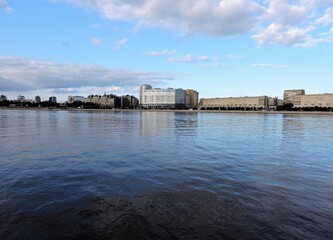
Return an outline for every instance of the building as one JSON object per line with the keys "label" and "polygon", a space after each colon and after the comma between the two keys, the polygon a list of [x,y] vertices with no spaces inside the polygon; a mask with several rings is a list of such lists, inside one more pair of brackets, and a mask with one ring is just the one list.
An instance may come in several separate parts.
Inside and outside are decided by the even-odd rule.
{"label": "building", "polygon": [[40,102],[41,104],[41,100],[40,96],[35,96],[35,102],[39,104]]}
{"label": "building", "polygon": [[258,110],[259,109],[268,109],[269,105],[269,100],[267,96],[258,96],[256,97],[240,97],[218,98],[204,98],[200,99],[200,103],[199,104],[200,108],[207,109],[238,109],[245,108]]}
{"label": "building", "polygon": [[285,104],[288,104],[299,105],[299,101],[298,103],[297,100],[299,98],[294,99],[294,96],[305,95],[305,90],[301,89],[297,89],[299,90],[285,90],[284,92],[283,99]]}
{"label": "building", "polygon": [[57,100],[55,96],[51,96],[50,98],[49,96],[49,103],[57,103]]}
{"label": "building", "polygon": [[154,88],[154,89],[149,85],[145,84],[147,85],[142,85],[140,88],[140,108],[149,109],[184,109],[185,107],[185,90],[178,88],[180,89],[166,88],[168,89]]}
{"label": "building", "polygon": [[128,95],[125,95],[121,97],[121,108],[124,109],[134,109],[138,108],[139,102],[139,101],[136,97]]}
{"label": "building", "polygon": [[23,102],[25,101],[25,96],[19,95],[17,99],[18,101]]}
{"label": "building", "polygon": [[199,98],[199,95],[197,91],[191,89],[187,89],[186,91],[185,89],[185,108],[188,109],[192,109],[197,107]]}
{"label": "building", "polygon": [[102,108],[120,108],[121,106],[121,101],[119,97],[115,95],[111,94],[109,95],[106,94],[102,95],[91,95],[86,98],[85,98],[84,102],[93,104]]}
{"label": "building", "polygon": [[321,107],[329,108],[333,108],[333,94],[329,93],[325,93],[327,94],[312,94],[304,95],[294,96],[294,107],[301,108]]}
{"label": "building", "polygon": [[278,105],[278,100],[280,100],[276,97],[268,97],[268,106],[270,110],[276,110]]}
{"label": "building", "polygon": [[131,103],[131,108],[133,109],[137,109],[139,106],[139,99],[135,98],[137,97],[131,96],[130,97],[131,101],[130,105]]}
{"label": "building", "polygon": [[1,95],[0,97],[0,101],[7,101],[7,97],[5,95]]}
{"label": "building", "polygon": [[68,103],[79,102],[84,102],[85,100],[86,99],[82,96],[68,96]]}

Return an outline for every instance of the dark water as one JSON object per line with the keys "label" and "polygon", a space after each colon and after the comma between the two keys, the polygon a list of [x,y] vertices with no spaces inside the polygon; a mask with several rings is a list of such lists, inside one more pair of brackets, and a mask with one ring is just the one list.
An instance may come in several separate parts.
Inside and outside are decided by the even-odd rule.
{"label": "dark water", "polygon": [[180,113],[166,112],[81,112],[0,110],[0,239],[243,239],[333,239],[333,116],[270,115],[258,114]]}

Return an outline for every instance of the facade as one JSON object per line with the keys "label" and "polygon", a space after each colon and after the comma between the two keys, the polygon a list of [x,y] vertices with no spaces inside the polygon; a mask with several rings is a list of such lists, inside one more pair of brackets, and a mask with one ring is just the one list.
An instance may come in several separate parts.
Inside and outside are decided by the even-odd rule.
{"label": "facade", "polygon": [[97,105],[103,108],[120,108],[120,98],[115,95],[111,94],[109,95],[105,94],[103,95],[91,95],[86,98],[85,98],[84,102],[87,103],[91,103],[95,105]]}
{"label": "facade", "polygon": [[94,105],[98,106],[102,108],[108,108],[133,109],[138,108],[138,106],[139,100],[133,96],[128,95],[122,96],[121,97],[111,94],[109,95],[105,94],[103,95],[91,95],[86,98],[85,98],[84,102],[86,103],[90,103]]}
{"label": "facade", "polygon": [[140,108],[151,109],[181,109],[185,108],[185,90],[181,89],[176,89],[170,88],[166,89],[156,88],[153,89],[150,85],[142,85],[140,88]]}
{"label": "facade", "polygon": [[299,90],[285,90],[284,92],[283,99],[285,104],[290,104],[297,105],[300,103],[298,102],[297,101],[298,98],[296,96],[296,100],[294,100],[294,96],[305,95],[305,90],[301,89],[297,89]]}
{"label": "facade", "polygon": [[136,97],[128,95],[125,95],[121,97],[121,108],[124,109],[134,109],[138,108],[139,104],[139,100]]}
{"label": "facade", "polygon": [[24,102],[25,100],[25,96],[19,95],[17,99],[19,101]]}
{"label": "facade", "polygon": [[8,98],[4,95],[1,95],[0,97],[0,101],[6,101],[7,99]]}
{"label": "facade", "polygon": [[193,108],[197,107],[198,103],[199,95],[197,91],[191,89],[187,89],[186,91],[185,89],[185,108],[189,109],[193,109]]}
{"label": "facade", "polygon": [[313,107],[320,107],[333,108],[333,94],[327,94],[329,93],[325,94],[312,94],[296,96],[294,98],[294,103],[295,101],[294,107],[302,108]]}
{"label": "facade", "polygon": [[277,102],[277,106],[283,106],[284,104],[284,100],[280,99],[278,99]]}
{"label": "facade", "polygon": [[212,108],[214,109],[227,108],[225,109],[234,108],[242,108],[263,109],[268,109],[269,105],[269,100],[267,96],[260,96],[256,97],[241,97],[219,98],[201,98],[199,106],[202,108],[208,109]]}
{"label": "facade", "polygon": [[278,100],[280,100],[276,97],[268,97],[268,106],[270,110],[276,110],[278,105]]}
{"label": "facade", "polygon": [[49,103],[57,103],[57,100],[55,96],[51,96],[50,98],[49,96]]}
{"label": "facade", "polygon": [[40,96],[35,96],[35,102],[39,104],[40,102],[41,104],[41,100]]}
{"label": "facade", "polygon": [[68,96],[68,103],[79,102],[84,102],[85,98],[82,96]]}

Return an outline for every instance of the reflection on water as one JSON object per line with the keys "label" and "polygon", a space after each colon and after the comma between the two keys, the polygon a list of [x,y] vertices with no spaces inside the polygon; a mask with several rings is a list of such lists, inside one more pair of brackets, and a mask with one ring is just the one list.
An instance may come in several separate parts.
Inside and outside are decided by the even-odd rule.
{"label": "reflection on water", "polygon": [[282,239],[330,239],[333,235],[333,170],[332,160],[333,120],[331,116],[195,113],[164,112],[96,112],[36,111],[0,110],[0,239]]}

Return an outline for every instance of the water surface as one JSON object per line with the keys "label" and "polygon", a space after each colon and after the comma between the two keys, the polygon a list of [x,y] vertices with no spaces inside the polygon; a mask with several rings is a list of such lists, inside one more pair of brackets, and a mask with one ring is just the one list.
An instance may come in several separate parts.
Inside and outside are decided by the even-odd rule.
{"label": "water surface", "polygon": [[92,112],[0,110],[0,239],[302,239],[333,239],[333,116],[262,114],[152,112]]}

